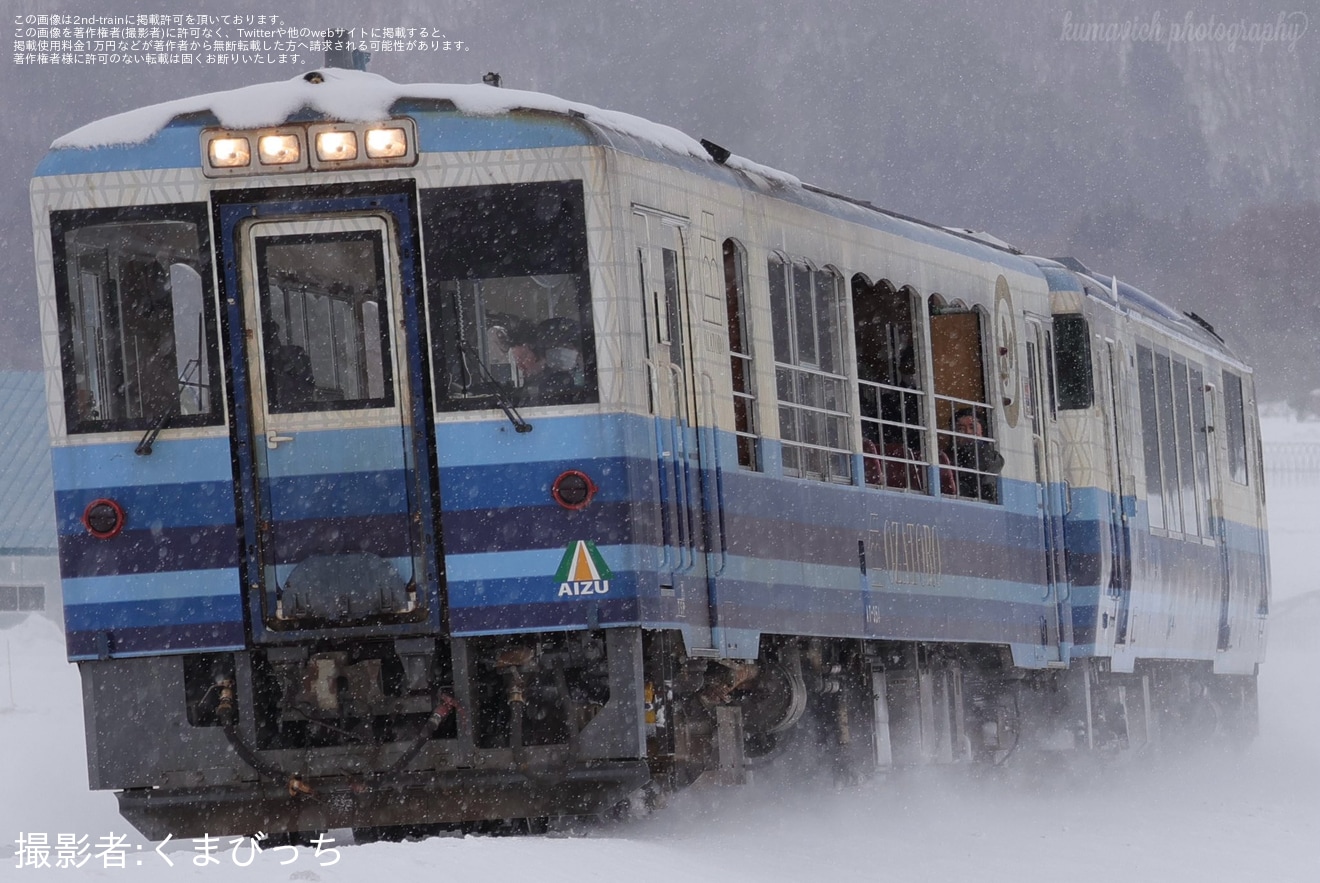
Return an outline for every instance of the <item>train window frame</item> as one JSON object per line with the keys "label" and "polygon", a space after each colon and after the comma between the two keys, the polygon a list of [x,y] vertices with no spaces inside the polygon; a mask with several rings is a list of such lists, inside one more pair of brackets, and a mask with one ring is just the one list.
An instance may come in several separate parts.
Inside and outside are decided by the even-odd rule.
{"label": "train window frame", "polygon": [[1092,408],[1095,398],[1093,364],[1089,323],[1085,316],[1079,313],[1053,315],[1053,352],[1056,371],[1058,410],[1082,410]]}
{"label": "train window frame", "polygon": [[[997,447],[1000,437],[996,416],[1000,411],[991,402],[991,371],[986,359],[993,345],[987,337],[990,324],[986,310],[979,305],[969,306],[958,300],[948,301],[938,292],[927,297],[931,376],[935,450],[940,462],[941,495],[963,500],[1003,504],[1002,479],[1003,458]],[[980,424],[981,434],[975,437],[987,441],[998,456],[999,467],[982,467],[982,458],[986,450],[980,444],[968,445],[973,436],[958,429],[958,415],[967,411]],[[949,322],[941,321],[956,316],[974,317],[975,330],[954,328],[949,337],[955,340],[946,348],[953,353],[969,353],[960,366],[942,359],[947,349],[941,345],[946,334],[938,327]],[[963,372],[964,379],[952,385],[964,393],[967,378],[975,380],[973,395],[955,395],[950,389],[950,370]],[[962,449],[972,448],[972,463],[958,463],[960,440]],[[965,346],[968,337],[977,343],[974,350]]]}
{"label": "train window frame", "polygon": [[[784,475],[839,484],[853,484],[851,440],[851,380],[846,372],[849,359],[842,332],[845,322],[841,274],[830,266],[820,267],[805,259],[774,251],[766,258],[770,290],[772,335],[775,342],[775,370],[782,471]],[[809,347],[799,338],[810,335]]]}
{"label": "train window frame", "polygon": [[[215,292],[211,234],[207,203],[184,203],[52,211],[49,222],[64,401],[65,430],[69,435],[144,431],[160,425],[168,429],[198,428],[224,425],[227,418],[222,379],[219,334],[220,324]],[[174,353],[176,364],[171,374],[180,390],[155,402],[147,402],[139,379],[138,402],[130,404],[127,380],[118,386],[123,398],[116,408],[130,413],[102,418],[97,412],[87,413],[88,406],[105,408],[109,397],[99,380],[93,382],[86,366],[81,369],[87,377],[80,382],[79,368],[87,362],[85,326],[91,315],[80,294],[76,309],[70,275],[76,268],[71,262],[71,235],[100,228],[144,226],[180,224],[190,226],[195,240],[187,245],[192,261],[174,260],[167,267],[160,263],[160,245],[152,262],[141,261],[143,274],[154,264],[156,273],[165,272],[158,294],[167,292],[171,335],[158,341],[156,353]],[[201,333],[195,359],[200,374],[190,382],[186,366],[179,376],[176,308],[180,299],[173,280],[175,267],[184,267],[197,281],[196,314]],[[98,329],[104,327],[108,311],[113,311],[110,324],[123,323],[126,313],[121,286],[123,270],[97,284],[97,299],[102,289],[113,290],[112,299],[95,308]],[[195,412],[186,414],[181,391],[193,387]],[[98,354],[103,364],[96,366],[95,372],[114,370],[106,361],[114,356],[107,351]],[[162,306],[143,299],[134,311],[154,311]],[[105,250],[105,274],[110,275],[110,251]],[[126,362],[119,369],[121,377],[129,372]],[[162,327],[144,320],[141,327]],[[179,279],[191,278],[180,271]],[[174,407],[159,407],[167,401]],[[104,288],[112,280],[115,288]],[[141,378],[141,364],[135,366]]]}
{"label": "train window frame", "polygon": [[852,276],[853,338],[859,410],[858,421],[862,448],[863,476],[866,486],[927,494],[930,459],[927,450],[928,396],[922,354],[924,350],[922,297],[910,286],[897,286],[886,278],[873,283],[861,272]]}
{"label": "train window frame", "polygon": [[[257,236],[254,256],[261,306],[261,325],[269,411],[275,414],[379,409],[396,407],[393,348],[390,338],[390,310],[385,247],[381,231],[375,229]],[[356,304],[349,290],[312,291],[304,282],[297,291],[290,290],[272,274],[271,252],[278,249],[337,244],[365,244],[369,249],[372,298],[360,298]],[[350,397],[344,385],[351,368],[354,384],[367,394]],[[303,396],[279,393],[291,378],[290,388],[311,384]],[[303,360],[304,379],[291,373],[290,359]],[[314,382],[327,376],[327,370],[339,387],[322,386]],[[312,309],[323,302],[324,318],[318,323]],[[271,312],[277,303],[282,307],[279,317]],[[318,325],[324,333],[316,335]]]}
{"label": "train window frame", "polygon": [[731,376],[731,392],[734,406],[736,453],[739,466],[752,471],[760,471],[762,459],[760,449],[760,429],[757,415],[758,401],[756,378],[756,365],[752,343],[751,315],[748,307],[747,268],[747,251],[736,239],[728,238],[722,244],[725,301]]}
{"label": "train window frame", "polygon": [[1210,545],[1217,542],[1214,526],[1216,484],[1214,473],[1216,460],[1210,447],[1209,409],[1204,398],[1214,392],[1206,382],[1206,368],[1194,359],[1149,343],[1137,343],[1137,361],[1147,493],[1148,522],[1152,533]]}
{"label": "train window frame", "polygon": [[1249,486],[1250,482],[1248,459],[1246,417],[1246,402],[1243,378],[1230,370],[1222,370],[1222,388],[1225,408],[1224,412],[1227,478],[1234,483],[1243,486]]}
{"label": "train window frame", "polygon": [[1165,531],[1163,476],[1158,411],[1158,399],[1156,379],[1154,349],[1148,345],[1138,344],[1136,351],[1143,449],[1143,460],[1146,483],[1147,523],[1153,531]]}
{"label": "train window frame", "polygon": [[[435,410],[442,413],[496,409],[506,395],[517,407],[546,407],[598,403],[600,397],[594,327],[584,181],[577,179],[474,185],[420,189],[419,198]],[[545,375],[563,379],[553,389],[530,382],[529,360],[545,366]],[[454,229],[468,238],[466,248],[449,248]],[[466,219],[467,227],[443,227],[457,213]],[[522,248],[500,253],[496,246],[511,240]],[[558,211],[552,224],[547,213],[552,202]],[[503,304],[509,312],[488,309],[492,302]],[[509,211],[496,217],[502,200]],[[515,305],[527,308],[523,314],[512,312]],[[573,365],[560,364],[572,355]]]}

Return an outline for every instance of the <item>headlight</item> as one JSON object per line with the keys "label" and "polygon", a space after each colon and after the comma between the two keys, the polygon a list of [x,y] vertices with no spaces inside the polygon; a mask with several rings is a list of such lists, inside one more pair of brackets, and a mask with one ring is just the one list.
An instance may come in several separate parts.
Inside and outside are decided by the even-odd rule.
{"label": "headlight", "polygon": [[301,157],[299,140],[296,135],[284,134],[260,136],[258,143],[258,150],[261,163],[268,165],[279,165],[297,163]]}
{"label": "headlight", "polygon": [[407,137],[403,128],[376,128],[366,131],[366,151],[369,158],[384,158],[403,157],[407,152]]}
{"label": "headlight", "polygon": [[317,159],[321,161],[350,161],[356,159],[358,154],[357,134],[353,132],[331,131],[323,131],[316,134],[315,140]]}
{"label": "headlight", "polygon": [[208,147],[209,160],[212,166],[218,168],[234,168],[245,167],[250,164],[251,154],[250,144],[247,138],[219,137],[210,140]]}

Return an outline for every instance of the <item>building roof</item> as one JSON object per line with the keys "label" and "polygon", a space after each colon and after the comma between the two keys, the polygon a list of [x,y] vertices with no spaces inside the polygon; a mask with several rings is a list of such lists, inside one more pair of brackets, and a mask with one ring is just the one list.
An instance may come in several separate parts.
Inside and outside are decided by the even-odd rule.
{"label": "building roof", "polygon": [[43,374],[37,372],[0,371],[0,555],[50,555],[56,552],[56,532]]}

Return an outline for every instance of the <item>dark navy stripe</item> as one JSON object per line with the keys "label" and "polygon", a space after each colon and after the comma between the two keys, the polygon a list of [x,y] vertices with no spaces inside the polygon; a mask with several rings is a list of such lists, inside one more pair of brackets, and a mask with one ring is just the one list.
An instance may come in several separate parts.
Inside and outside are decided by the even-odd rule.
{"label": "dark navy stripe", "polygon": [[239,646],[245,643],[241,598],[236,594],[225,596],[209,596],[78,605],[70,605],[65,608],[65,625],[70,658],[131,653],[160,652]]}
{"label": "dark navy stripe", "polygon": [[464,510],[444,513],[442,523],[444,551],[448,554],[469,554],[565,547],[570,540],[591,539],[599,546],[659,543],[654,506],[634,506],[620,502],[594,503],[585,510],[574,512],[556,506],[501,509]]}
{"label": "dark navy stripe", "polygon": [[239,561],[239,534],[233,523],[215,526],[179,527],[157,530],[133,530],[105,540],[95,538],[85,532],[61,536],[59,540],[59,555],[61,574],[65,579],[112,575],[235,568]]}
{"label": "dark navy stripe", "polygon": [[546,602],[531,602],[483,607],[451,609],[449,617],[451,632],[455,634],[466,634],[547,629],[586,628],[609,624],[635,624],[639,622],[639,599],[628,597],[614,597],[606,595]]}
{"label": "dark navy stripe", "polygon": [[412,543],[414,534],[409,516],[406,511],[372,516],[344,517],[302,521],[280,521],[272,527],[276,563],[298,563],[309,556],[353,552],[371,553],[384,558],[406,557],[414,554]]}
{"label": "dark navy stripe", "polygon": [[67,643],[68,657],[72,661],[110,656],[137,655],[174,652],[195,652],[210,649],[231,649],[247,645],[242,621],[219,621],[209,623],[126,627],[89,631],[67,630]]}

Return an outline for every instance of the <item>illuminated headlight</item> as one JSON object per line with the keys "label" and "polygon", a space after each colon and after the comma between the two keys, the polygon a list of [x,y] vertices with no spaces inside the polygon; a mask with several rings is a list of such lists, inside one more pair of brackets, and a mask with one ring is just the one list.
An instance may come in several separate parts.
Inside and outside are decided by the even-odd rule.
{"label": "illuminated headlight", "polygon": [[371,158],[391,158],[404,156],[408,151],[406,132],[401,128],[373,128],[366,131],[366,148],[367,156]]}
{"label": "illuminated headlight", "polygon": [[250,164],[251,150],[249,141],[245,138],[219,137],[211,140],[208,146],[208,154],[211,165],[217,168],[234,168],[245,167]]}
{"label": "illuminated headlight", "polygon": [[355,132],[324,131],[316,134],[315,144],[317,159],[321,161],[350,161],[356,159],[358,155],[357,137]]}
{"label": "illuminated headlight", "polygon": [[297,136],[288,134],[276,134],[260,136],[258,143],[258,150],[261,163],[268,165],[278,165],[296,163],[300,160],[300,144]]}

